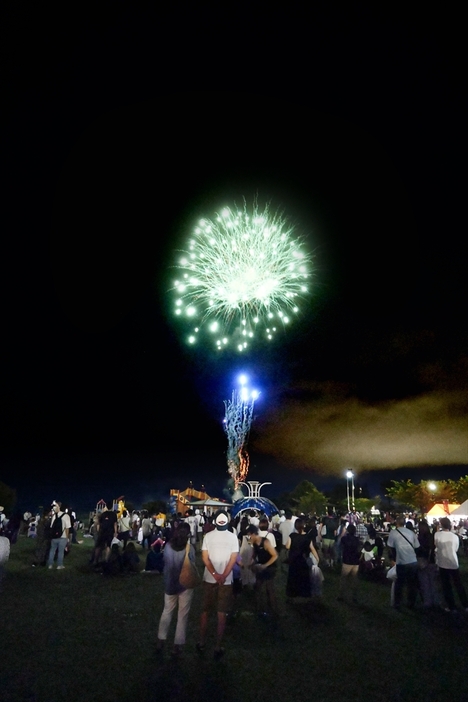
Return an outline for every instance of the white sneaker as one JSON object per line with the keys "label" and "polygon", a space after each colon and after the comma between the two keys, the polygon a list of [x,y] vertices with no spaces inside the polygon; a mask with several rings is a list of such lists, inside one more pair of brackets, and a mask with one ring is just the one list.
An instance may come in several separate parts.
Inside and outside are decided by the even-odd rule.
{"label": "white sneaker", "polygon": [[62,569],[63,569],[66,567],[62,565],[58,566],[57,565],[57,570]]}
{"label": "white sneaker", "polygon": [[48,569],[53,569],[53,567],[54,566],[50,565],[49,564]]}

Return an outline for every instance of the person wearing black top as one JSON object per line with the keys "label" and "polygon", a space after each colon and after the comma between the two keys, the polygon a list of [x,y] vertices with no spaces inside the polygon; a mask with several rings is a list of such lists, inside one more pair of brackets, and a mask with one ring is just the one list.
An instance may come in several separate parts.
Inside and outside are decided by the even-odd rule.
{"label": "person wearing black top", "polygon": [[255,573],[256,579],[255,589],[257,602],[257,609],[259,613],[265,614],[265,607],[260,607],[260,599],[263,589],[265,589],[268,603],[273,614],[278,615],[274,585],[274,580],[276,573],[276,562],[278,558],[278,554],[275,548],[271,544],[267,537],[261,537],[258,533],[258,527],[254,525],[250,525],[247,529],[247,534],[250,538],[250,542],[253,546],[254,556],[252,567]]}
{"label": "person wearing black top", "polygon": [[349,589],[353,602],[356,602],[357,580],[361,551],[361,544],[360,540],[356,535],[356,528],[353,524],[349,524],[346,530],[346,534],[341,538],[342,554],[342,568],[340,580],[340,593],[337,599],[340,601],[345,601],[345,591],[349,585]]}

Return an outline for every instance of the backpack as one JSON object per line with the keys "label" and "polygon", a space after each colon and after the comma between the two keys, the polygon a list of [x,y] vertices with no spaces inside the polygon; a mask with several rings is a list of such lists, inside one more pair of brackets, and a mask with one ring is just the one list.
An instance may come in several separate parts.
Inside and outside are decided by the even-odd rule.
{"label": "backpack", "polygon": [[49,539],[61,538],[63,531],[62,520],[63,512],[60,516],[57,514],[54,519],[53,522],[49,528]]}

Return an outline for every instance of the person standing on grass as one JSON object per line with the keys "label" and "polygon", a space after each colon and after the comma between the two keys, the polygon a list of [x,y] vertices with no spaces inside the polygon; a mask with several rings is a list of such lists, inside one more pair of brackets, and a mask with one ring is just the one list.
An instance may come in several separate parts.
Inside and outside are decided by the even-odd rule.
{"label": "person standing on grass", "polygon": [[[186,549],[191,533],[190,523],[182,522],[167,544],[164,550],[164,608],[159,622],[157,650],[162,651],[166,641],[174,610],[178,607],[177,623],[176,627],[173,652],[173,656],[178,656],[182,651],[186,641],[187,622],[193,596],[193,589],[186,589],[180,584],[179,580],[186,553]],[[189,558],[195,565],[195,547],[190,543]]]}
{"label": "person standing on grass", "polygon": [[349,524],[346,529],[346,533],[341,537],[341,546],[342,568],[340,580],[340,585],[338,601],[345,601],[345,591],[349,588],[352,601],[357,602],[356,594],[357,590],[357,581],[361,552],[361,541],[356,535],[356,526],[353,524]]}
{"label": "person standing on grass", "polygon": [[120,540],[123,542],[123,550],[125,550],[131,534],[131,524],[130,517],[127,510],[124,509],[121,516],[118,521],[118,528]]}
{"label": "person standing on grass", "polygon": [[0,591],[1,591],[3,576],[4,578],[4,568],[9,558],[10,552],[10,542],[8,538],[0,535]]}
{"label": "person standing on grass", "polygon": [[347,520],[342,515],[339,519],[336,537],[335,544],[335,549],[336,563],[340,566],[342,563],[342,550],[341,541],[342,537],[346,534]]}
{"label": "person standing on grass", "polygon": [[280,524],[278,529],[281,535],[282,550],[287,554],[286,549],[286,543],[287,543],[291,533],[294,531],[294,522],[292,518],[293,514],[291,510],[287,509],[284,512],[285,519]]}
{"label": "person standing on grass", "polygon": [[63,564],[65,549],[68,542],[71,524],[69,515],[62,511],[60,502],[54,501],[52,504],[52,510],[53,514],[50,524],[50,528],[53,532],[55,520],[61,520],[61,536],[57,536],[51,539],[48,561],[48,568],[52,570],[55,556],[57,552],[57,569],[65,569]]}
{"label": "person standing on grass", "polygon": [[258,614],[266,614],[266,607],[262,603],[262,594],[265,589],[267,602],[272,614],[278,615],[278,612],[274,582],[276,571],[276,563],[278,556],[276,549],[266,537],[261,537],[257,526],[250,524],[247,529],[247,533],[250,538],[250,542],[253,547],[253,561],[252,568],[255,574],[256,581],[255,585],[256,605]]}
{"label": "person standing on grass", "polygon": [[259,536],[266,537],[273,547],[276,549],[276,541],[275,537],[271,531],[269,530],[270,526],[268,519],[265,515],[259,520],[258,529]]}
{"label": "person standing on grass", "polygon": [[418,590],[418,584],[417,573],[418,567],[417,562],[416,549],[420,547],[419,541],[415,533],[411,530],[405,527],[405,515],[396,517],[396,528],[390,532],[387,542],[387,547],[390,552],[391,560],[396,562],[397,580],[395,581],[394,600],[393,608],[399,610],[401,606],[402,594],[405,587],[407,588],[407,602],[410,609],[414,609]]}
{"label": "person standing on grass", "polygon": [[364,544],[368,539],[368,530],[361,517],[357,515],[357,519],[355,523],[356,529],[356,535],[360,540],[362,547]]}
{"label": "person standing on grass", "polygon": [[4,507],[2,506],[0,506],[0,535],[2,535],[3,534],[6,523],[6,517],[4,511]]}
{"label": "person standing on grass", "polygon": [[152,536],[152,521],[147,511],[143,511],[142,514],[141,524],[142,534],[143,538],[141,543],[143,550],[145,547],[145,542],[149,550],[151,546]]}
{"label": "person standing on grass", "polygon": [[33,567],[40,566],[45,566],[47,562],[47,559],[50,548],[49,526],[51,518],[51,514],[50,510],[46,509],[43,511],[36,528],[35,559],[33,563]]}
{"label": "person standing on grass", "polygon": [[195,546],[197,538],[197,520],[194,513],[194,509],[190,509],[185,512],[184,522],[188,524],[190,528],[190,541],[191,545]]}
{"label": "person standing on grass", "polygon": [[438,569],[435,560],[435,554],[434,535],[430,528],[426,519],[421,519],[418,525],[418,539],[420,543],[420,548],[418,554],[418,579],[420,592],[424,608],[440,607],[440,599]]}
{"label": "person standing on grass", "polygon": [[286,597],[311,597],[311,570],[310,561],[312,555],[316,561],[315,565],[319,564],[319,556],[313,545],[311,535],[305,532],[304,519],[298,518],[295,523],[295,531],[291,533],[286,546],[289,554],[288,561],[289,565],[286,592]]}
{"label": "person standing on grass", "polygon": [[203,514],[201,514],[199,509],[195,509],[196,532],[196,540],[201,549],[201,542],[203,538],[203,530],[204,518]]}
{"label": "person standing on grass", "polygon": [[220,659],[224,653],[222,643],[228,614],[232,607],[232,584],[233,578],[232,571],[236,562],[239,549],[238,537],[234,533],[228,530],[229,520],[227,512],[219,509],[214,516],[213,523],[215,528],[205,534],[202,547],[202,556],[205,567],[203,579],[203,595],[202,612],[200,620],[200,638],[196,648],[200,654],[204,651],[207,631],[208,617],[210,610],[217,609],[217,634],[215,652],[215,658]]}
{"label": "person standing on grass", "polygon": [[95,552],[93,558],[95,566],[99,561],[104,550],[106,562],[109,557],[111,547],[112,539],[117,537],[117,514],[106,505],[106,506],[100,514],[97,526],[97,536]]}
{"label": "person standing on grass", "polygon": [[452,526],[449,518],[443,517],[440,521],[441,531],[434,533],[434,541],[436,552],[436,562],[439,568],[439,573],[444,597],[447,606],[446,611],[452,612],[456,611],[456,607],[452,587],[452,582],[456,590],[461,604],[465,611],[468,611],[468,599],[463,585],[460,578],[459,564],[457,552],[460,546],[459,537],[451,530]]}
{"label": "person standing on grass", "polygon": [[338,521],[334,518],[333,511],[328,510],[327,516],[323,518],[322,523],[321,535],[322,537],[322,552],[328,566],[333,567],[336,558],[335,549],[335,543],[338,526]]}

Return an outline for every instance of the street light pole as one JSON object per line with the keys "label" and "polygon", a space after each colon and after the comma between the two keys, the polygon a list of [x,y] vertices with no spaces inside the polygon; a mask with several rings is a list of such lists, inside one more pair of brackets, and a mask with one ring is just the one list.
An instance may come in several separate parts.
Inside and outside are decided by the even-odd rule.
{"label": "street light pole", "polygon": [[351,510],[350,499],[350,489],[349,482],[351,478],[351,492],[352,498],[351,502],[353,512],[355,507],[354,502],[354,476],[353,471],[349,470],[346,472],[347,484],[347,500],[348,514]]}

